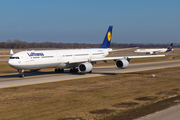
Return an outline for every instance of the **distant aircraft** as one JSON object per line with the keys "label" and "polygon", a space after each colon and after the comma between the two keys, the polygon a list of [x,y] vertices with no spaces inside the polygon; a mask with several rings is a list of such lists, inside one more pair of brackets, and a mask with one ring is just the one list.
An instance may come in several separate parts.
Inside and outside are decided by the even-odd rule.
{"label": "distant aircraft", "polygon": [[156,55],[156,53],[163,52],[169,52],[173,50],[172,47],[173,47],[173,43],[171,43],[167,48],[155,49],[137,49],[133,52],[142,53],[144,53],[154,55]]}
{"label": "distant aircraft", "polygon": [[58,50],[45,50],[33,51],[35,50],[29,51],[23,51],[13,54],[12,50],[11,53],[12,55],[8,61],[9,66],[18,70],[19,72],[19,77],[24,77],[24,73],[23,75],[24,70],[37,70],[45,68],[55,68],[55,73],[60,73],[64,72],[64,68],[70,68],[70,72],[73,73],[77,73],[78,71],[84,73],[91,73],[93,68],[93,64],[96,64],[97,61],[101,61],[114,60],[117,68],[124,68],[128,67],[130,59],[136,58],[157,57],[161,57],[166,55],[157,55],[151,56],[153,55],[145,56],[135,56],[115,57],[106,57],[109,53],[115,51],[123,50],[125,49],[113,50],[110,48],[110,44],[112,36],[112,30],[113,26],[109,26],[109,27],[104,40],[100,48],[88,49],[78,49]]}

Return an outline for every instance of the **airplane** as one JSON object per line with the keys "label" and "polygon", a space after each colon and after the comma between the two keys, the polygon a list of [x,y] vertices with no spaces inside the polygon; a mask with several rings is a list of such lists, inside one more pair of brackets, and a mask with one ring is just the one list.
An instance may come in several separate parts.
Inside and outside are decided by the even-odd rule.
{"label": "airplane", "polygon": [[55,72],[58,73],[63,73],[65,68],[69,68],[71,73],[79,73],[77,72],[86,73],[91,73],[93,68],[93,64],[95,64],[99,61],[102,61],[107,62],[107,60],[114,60],[117,68],[127,68],[129,64],[130,59],[137,58],[158,57],[162,57],[166,55],[157,55],[151,56],[153,55],[145,56],[134,56],[114,57],[106,57],[109,53],[115,51],[123,50],[125,49],[112,50],[110,47],[111,40],[112,36],[112,32],[113,26],[109,26],[108,30],[106,34],[103,42],[100,48],[84,49],[77,49],[57,50],[43,50],[33,51],[35,50],[27,51],[22,51],[15,53],[14,54],[12,50],[11,52],[12,56],[9,58],[8,62],[9,66],[13,68],[18,70],[19,74],[19,77],[24,77],[24,70],[38,70],[46,68],[55,68]]}
{"label": "airplane", "polygon": [[154,55],[156,55],[156,53],[161,52],[168,52],[173,51],[172,46],[173,48],[173,43],[171,43],[167,48],[155,49],[137,49],[133,52],[142,53],[144,53]]}

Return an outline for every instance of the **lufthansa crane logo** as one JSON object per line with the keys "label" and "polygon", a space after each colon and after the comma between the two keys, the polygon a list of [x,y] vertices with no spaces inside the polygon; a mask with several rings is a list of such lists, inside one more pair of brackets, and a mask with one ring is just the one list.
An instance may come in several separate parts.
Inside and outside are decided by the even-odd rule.
{"label": "lufthansa crane logo", "polygon": [[107,37],[109,42],[111,41],[111,32],[108,32],[108,33]]}

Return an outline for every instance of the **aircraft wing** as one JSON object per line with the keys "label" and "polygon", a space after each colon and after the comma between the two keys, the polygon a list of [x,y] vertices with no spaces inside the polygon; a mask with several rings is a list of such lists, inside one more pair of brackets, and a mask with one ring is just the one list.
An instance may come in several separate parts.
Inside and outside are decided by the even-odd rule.
{"label": "aircraft wing", "polygon": [[140,47],[133,47],[131,48],[118,49],[112,50],[112,49],[108,52],[112,52],[124,50],[135,49]]}
{"label": "aircraft wing", "polygon": [[109,60],[113,60],[124,59],[122,58],[127,59],[140,58],[154,57],[163,57],[166,55],[151,55],[147,56],[148,55],[144,56],[130,56],[116,57],[110,57],[98,58],[94,58],[90,60],[93,61],[98,61]]}
{"label": "aircraft wing", "polygon": [[156,57],[163,57],[166,55],[147,55],[149,56],[146,55],[142,56],[130,56],[116,57],[108,57],[96,58],[82,59],[77,59],[71,60],[65,63],[73,64],[71,63],[76,63],[89,62],[102,61],[111,60],[126,59],[141,58]]}

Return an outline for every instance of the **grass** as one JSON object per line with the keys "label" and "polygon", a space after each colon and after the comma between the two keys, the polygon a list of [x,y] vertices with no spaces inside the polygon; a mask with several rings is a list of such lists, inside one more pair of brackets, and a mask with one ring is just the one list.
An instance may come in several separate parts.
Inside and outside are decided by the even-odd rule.
{"label": "grass", "polygon": [[[141,114],[143,106],[147,106],[157,103],[157,101],[167,98],[171,96],[180,94],[180,76],[177,75],[180,74],[180,67],[175,67],[171,68],[164,69],[136,72],[123,74],[109,75],[100,77],[92,78],[86,78],[75,80],[64,81],[51,83],[42,84],[8,88],[0,89],[0,119],[6,120],[9,119],[14,120],[21,119],[38,120],[51,119],[57,120],[92,119],[109,119],[116,118],[120,115],[127,113],[131,113],[131,118],[137,118],[136,114],[145,115],[145,113]],[[151,113],[151,109],[145,109],[150,111],[148,112],[147,110],[146,114]],[[155,77],[152,77],[152,73],[156,75]],[[128,118],[128,116],[124,116],[124,119]]]}
{"label": "grass", "polygon": [[8,65],[7,61],[0,61],[0,75],[4,74],[17,73],[17,70],[16,70],[12,68]]}
{"label": "grass", "polygon": [[168,108],[172,106],[179,105],[180,103],[176,102],[175,101],[180,99],[180,95],[177,96],[173,97],[172,97],[168,99],[165,99],[161,101],[156,102],[151,104],[139,106],[140,107],[130,109],[126,111],[120,113],[109,117],[102,120],[130,120],[144,116],[148,114],[154,113],[154,112],[163,110]]}

